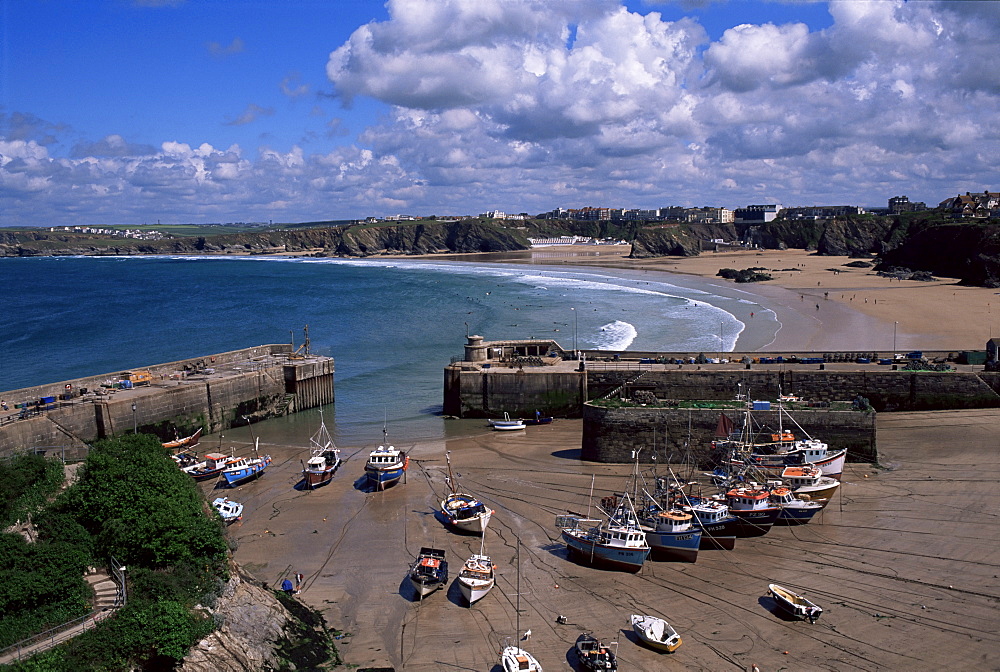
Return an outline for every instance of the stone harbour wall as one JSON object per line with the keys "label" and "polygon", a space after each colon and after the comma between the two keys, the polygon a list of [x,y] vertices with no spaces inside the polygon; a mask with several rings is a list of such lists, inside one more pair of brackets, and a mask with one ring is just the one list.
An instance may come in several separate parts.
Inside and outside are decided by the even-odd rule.
{"label": "stone harbour wall", "polygon": [[[712,463],[711,448],[720,416],[719,409],[693,409],[638,407],[609,407],[587,403],[583,409],[583,436],[581,459],[599,462],[616,463],[634,461],[634,451],[639,450],[639,462],[652,463],[654,453],[658,462],[689,462],[707,469]],[[848,449],[848,462],[876,462],[877,414],[873,411],[832,411],[824,409],[796,410],[793,415],[798,428],[786,418],[782,419],[782,427],[793,431],[797,438],[814,437],[826,442],[832,449]],[[778,411],[754,411],[753,416],[755,424],[777,429],[779,425]],[[738,410],[723,411],[739,425],[742,421]]]}

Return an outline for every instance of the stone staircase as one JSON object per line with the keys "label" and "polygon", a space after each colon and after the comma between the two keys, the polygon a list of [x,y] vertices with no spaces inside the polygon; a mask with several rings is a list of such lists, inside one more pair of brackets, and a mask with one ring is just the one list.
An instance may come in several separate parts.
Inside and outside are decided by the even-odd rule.
{"label": "stone staircase", "polygon": [[95,570],[83,577],[94,591],[95,597],[92,611],[88,615],[11,646],[0,652],[0,666],[24,660],[37,653],[59,645],[83,632],[94,628],[101,621],[113,614],[120,605],[120,592],[118,586],[104,570]]}

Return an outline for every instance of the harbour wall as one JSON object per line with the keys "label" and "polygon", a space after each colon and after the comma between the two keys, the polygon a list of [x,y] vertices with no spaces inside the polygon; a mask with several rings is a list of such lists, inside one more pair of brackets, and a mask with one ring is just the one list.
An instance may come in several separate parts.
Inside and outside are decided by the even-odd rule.
{"label": "harbour wall", "polygon": [[[4,414],[0,428],[0,456],[26,450],[79,454],[92,441],[134,431],[157,434],[163,441],[190,434],[200,427],[208,434],[269,417],[275,417],[335,402],[333,358],[298,355],[286,344],[273,344],[134,369],[152,373],[152,383],[123,390],[105,385],[123,377],[121,372],[3,392],[8,404],[25,404]],[[43,405],[40,400],[54,397],[57,401]]]}
{"label": "harbour wall", "polygon": [[614,368],[589,364],[587,386],[592,399],[602,397],[621,388],[628,393],[640,389],[652,391],[658,398],[684,400],[731,400],[739,393],[747,394],[750,399],[773,400],[780,394],[794,394],[808,400],[823,401],[851,400],[859,396],[865,397],[876,411],[902,411],[1000,407],[1000,373],[981,371],[951,371],[947,372],[891,370],[846,370],[784,367],[780,369],[717,369],[711,366],[668,369]]}
{"label": "harbour wall", "polygon": [[[580,459],[614,464],[636,460],[634,451],[639,450],[638,459],[645,464],[656,460],[662,462],[689,462],[706,469],[714,462],[710,445],[715,436],[720,414],[719,409],[695,409],[632,407],[607,407],[587,403],[583,408],[583,436]],[[794,411],[795,422],[834,449],[847,449],[849,462],[877,462],[877,414],[873,411],[834,411],[823,409],[803,409]],[[754,411],[754,422],[775,429],[779,427],[778,411]],[[800,438],[804,435],[786,417],[781,426],[791,430]],[[725,411],[734,420],[740,423],[739,411]]]}
{"label": "harbour wall", "polygon": [[474,418],[498,417],[507,412],[512,417],[533,417],[537,409],[546,415],[565,417],[579,417],[582,406],[587,399],[587,374],[579,371],[558,371],[546,366],[526,369],[481,368],[475,365],[467,366],[456,364],[445,368],[444,414],[457,417]]}
{"label": "harbour wall", "polygon": [[587,363],[584,373],[573,367],[545,366],[505,369],[461,362],[446,367],[444,382],[444,413],[456,417],[493,417],[505,411],[514,416],[532,416],[536,409],[547,415],[562,417],[581,417],[584,402],[612,395],[629,397],[639,390],[645,390],[664,400],[731,400],[741,393],[749,399],[775,400],[780,393],[796,395],[812,401],[841,401],[864,397],[877,412],[1000,407],[1000,373],[981,371],[838,370],[828,366],[825,370],[783,367],[750,369],[716,366],[669,368],[659,364],[638,365]]}

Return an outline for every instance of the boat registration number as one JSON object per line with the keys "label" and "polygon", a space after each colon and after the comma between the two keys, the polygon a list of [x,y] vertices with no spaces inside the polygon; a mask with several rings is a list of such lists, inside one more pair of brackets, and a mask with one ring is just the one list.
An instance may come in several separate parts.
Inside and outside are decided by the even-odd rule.
{"label": "boat registration number", "polygon": [[689,535],[679,535],[674,538],[678,541],[684,541],[692,539],[692,535],[688,534]]}

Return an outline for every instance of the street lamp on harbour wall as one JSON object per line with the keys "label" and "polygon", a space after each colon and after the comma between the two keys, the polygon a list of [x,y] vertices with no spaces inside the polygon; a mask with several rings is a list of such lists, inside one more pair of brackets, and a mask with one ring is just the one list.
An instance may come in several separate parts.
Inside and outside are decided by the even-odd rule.
{"label": "street lamp on harbour wall", "polygon": [[574,306],[569,309],[574,312],[574,359],[579,359],[578,342],[578,313]]}
{"label": "street lamp on harbour wall", "polygon": [[896,351],[896,337],[897,331],[898,321],[894,321],[893,338],[893,359],[895,359]]}

